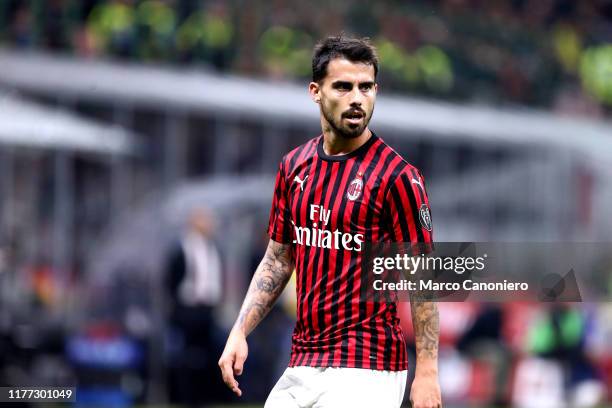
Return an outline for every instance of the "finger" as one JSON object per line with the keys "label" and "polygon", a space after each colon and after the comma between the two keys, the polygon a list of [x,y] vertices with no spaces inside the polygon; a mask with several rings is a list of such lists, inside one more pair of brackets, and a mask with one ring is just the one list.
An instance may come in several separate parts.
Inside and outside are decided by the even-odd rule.
{"label": "finger", "polygon": [[243,370],[244,363],[246,359],[246,356],[241,355],[237,355],[235,362],[234,360],[233,369],[234,375],[238,376],[242,374]]}
{"label": "finger", "polygon": [[235,380],[235,378],[232,386],[230,386],[230,387],[233,393],[234,392],[239,398],[242,394],[242,391],[240,390],[238,381]]}
{"label": "finger", "polygon": [[233,375],[233,371],[231,362],[229,360],[225,359],[220,365],[222,372],[222,377],[225,383],[236,395],[240,397],[242,393],[239,387],[239,384]]}
{"label": "finger", "polygon": [[233,376],[232,369],[230,361],[226,359],[221,362],[220,365],[223,380],[225,383],[229,388],[233,388],[235,385],[236,381]]}

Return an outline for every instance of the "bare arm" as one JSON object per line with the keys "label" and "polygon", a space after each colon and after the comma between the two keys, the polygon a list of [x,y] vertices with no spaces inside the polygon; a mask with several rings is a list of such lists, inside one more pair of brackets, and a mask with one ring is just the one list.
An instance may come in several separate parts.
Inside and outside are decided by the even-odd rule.
{"label": "bare arm", "polygon": [[238,383],[234,377],[242,374],[243,366],[248,354],[248,347],[246,338],[263,319],[270,310],[282,292],[291,276],[293,269],[291,257],[291,246],[270,240],[266,252],[253,277],[244,300],[238,317],[231,331],[222,355],[218,363],[225,383],[240,397],[242,392],[238,387]]}
{"label": "bare arm", "polygon": [[439,337],[439,314],[436,302],[421,299],[418,295],[413,294],[410,301],[411,305],[411,313],[414,330],[417,362],[417,369],[421,368],[427,370],[435,369],[434,373],[437,373],[438,345]]}
{"label": "bare arm", "polygon": [[434,301],[426,299],[418,292],[413,292],[410,299],[411,307],[411,312],[415,338],[416,358],[415,378],[412,385],[411,394],[412,406],[415,408],[436,408],[441,407],[441,394],[438,379],[438,354],[439,332],[439,314],[437,305]]}
{"label": "bare arm", "polygon": [[255,273],[251,282],[233,330],[241,330],[246,337],[263,319],[272,307],[282,292],[291,276],[293,269],[290,252],[290,244],[283,244],[270,240],[265,254]]}

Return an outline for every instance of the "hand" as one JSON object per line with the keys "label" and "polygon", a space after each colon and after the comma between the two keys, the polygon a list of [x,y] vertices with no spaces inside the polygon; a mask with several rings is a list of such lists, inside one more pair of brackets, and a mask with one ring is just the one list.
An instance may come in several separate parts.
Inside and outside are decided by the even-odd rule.
{"label": "hand", "polygon": [[224,350],[218,362],[224,382],[234,393],[240,397],[243,394],[239,387],[239,384],[233,376],[240,376],[243,370],[243,366],[248,354],[248,346],[245,335],[239,330],[232,330],[229,336]]}
{"label": "hand", "polygon": [[412,384],[410,397],[412,406],[412,408],[442,408],[441,393],[437,377],[437,375],[420,375],[417,373]]}

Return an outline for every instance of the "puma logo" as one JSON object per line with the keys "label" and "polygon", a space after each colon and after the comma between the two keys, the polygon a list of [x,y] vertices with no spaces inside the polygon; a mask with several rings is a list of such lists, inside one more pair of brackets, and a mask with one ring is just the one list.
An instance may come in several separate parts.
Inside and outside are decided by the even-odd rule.
{"label": "puma logo", "polygon": [[420,186],[422,188],[424,187],[422,186],[420,178],[418,179],[420,180],[418,180],[414,178],[412,178],[411,182],[413,183],[411,184],[416,184]]}
{"label": "puma logo", "polygon": [[298,183],[300,186],[301,191],[303,191],[304,184],[308,177],[309,177],[307,174],[303,181],[299,178],[300,177],[296,175],[293,181]]}

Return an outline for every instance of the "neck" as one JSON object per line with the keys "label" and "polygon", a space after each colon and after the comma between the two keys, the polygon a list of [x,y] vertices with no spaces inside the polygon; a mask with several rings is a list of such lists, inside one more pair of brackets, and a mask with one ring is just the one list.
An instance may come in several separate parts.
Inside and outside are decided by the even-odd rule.
{"label": "neck", "polygon": [[335,131],[328,126],[323,126],[323,138],[324,136],[323,148],[326,154],[331,155],[341,155],[350,153],[361,146],[370,138],[372,134],[368,127],[365,128],[361,135],[353,138],[349,138],[337,135]]}

